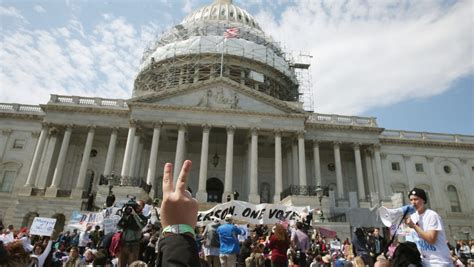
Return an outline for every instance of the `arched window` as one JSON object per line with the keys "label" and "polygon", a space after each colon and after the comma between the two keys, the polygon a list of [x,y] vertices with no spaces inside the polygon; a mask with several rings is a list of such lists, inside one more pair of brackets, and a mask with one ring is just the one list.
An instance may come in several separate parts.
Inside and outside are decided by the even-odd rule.
{"label": "arched window", "polygon": [[6,162],[1,164],[0,165],[0,192],[11,192],[13,188],[15,182],[15,178],[16,178],[22,165],[21,163],[13,162]]}
{"label": "arched window", "polygon": [[449,202],[450,200],[451,211],[454,212],[461,212],[461,208],[459,198],[457,191],[457,190],[453,185],[449,185],[447,189],[448,196]]}

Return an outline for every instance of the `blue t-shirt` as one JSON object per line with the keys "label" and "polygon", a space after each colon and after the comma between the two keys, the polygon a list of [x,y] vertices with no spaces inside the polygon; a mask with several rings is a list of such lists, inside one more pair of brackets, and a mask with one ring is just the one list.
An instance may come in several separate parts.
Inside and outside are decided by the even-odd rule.
{"label": "blue t-shirt", "polygon": [[217,232],[219,234],[220,246],[220,253],[223,254],[238,254],[240,249],[239,244],[239,242],[237,236],[238,235],[242,234],[242,230],[232,224],[225,224],[218,227]]}

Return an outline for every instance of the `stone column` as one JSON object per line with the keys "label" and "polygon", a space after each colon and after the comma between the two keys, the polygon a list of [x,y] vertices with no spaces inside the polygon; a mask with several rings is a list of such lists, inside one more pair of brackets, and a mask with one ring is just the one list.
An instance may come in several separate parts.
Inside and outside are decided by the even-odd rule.
{"label": "stone column", "polygon": [[[460,162],[462,165],[464,179],[464,183],[461,179],[466,188],[473,188],[474,182],[471,175],[471,166],[469,163],[468,165],[469,161],[467,158],[460,158]],[[471,210],[468,210],[466,203],[474,203],[474,194],[466,193],[470,191],[468,191],[462,190],[465,191],[464,195],[465,195],[468,201],[463,203],[462,199],[460,200],[461,210],[464,212],[470,212],[474,211],[474,209],[471,204]],[[431,162],[432,166],[433,164],[433,174],[434,172],[434,163],[432,159]],[[439,185],[438,188],[442,188]],[[461,191],[458,191],[458,195],[459,193]],[[435,176],[432,177],[435,178]]]}
{"label": "stone column", "polygon": [[124,156],[122,167],[121,176],[126,178],[129,174],[130,166],[130,160],[132,152],[135,134],[136,132],[136,122],[133,120],[131,120],[127,138],[126,146]]}
{"label": "stone column", "polygon": [[340,142],[334,142],[334,148],[333,146],[334,151],[335,163],[336,179],[337,191],[337,196],[339,199],[343,199],[344,197],[343,181],[340,154]]}
{"label": "stone column", "polygon": [[377,174],[379,189],[379,194],[381,199],[383,199],[385,196],[384,180],[383,173],[382,163],[381,159],[380,148],[379,144],[374,147],[374,155],[376,163]]}
{"label": "stone column", "polygon": [[[433,192],[436,196],[440,196],[439,198],[437,197],[436,198],[432,196],[431,195],[431,199],[427,200],[430,201],[430,208],[435,210],[439,213],[444,211],[444,207],[442,207],[441,202],[442,196],[446,196],[443,191],[442,186],[440,185],[438,177],[436,175],[434,162],[434,158],[432,157],[427,156],[428,170],[429,177],[431,178],[432,184]],[[412,188],[408,188],[408,190],[410,190],[414,187],[410,187]],[[404,198],[407,196],[403,196]]]}
{"label": "stone column", "polygon": [[130,166],[128,176],[129,177],[135,178],[136,176],[135,171],[137,162],[137,158],[140,141],[140,137],[138,133],[134,136],[133,143],[133,147],[130,160]]}
{"label": "stone column", "polygon": [[209,141],[209,137],[211,126],[205,124],[202,126],[203,128],[202,143],[201,149],[200,166],[199,176],[198,191],[196,194],[196,199],[200,202],[207,202],[207,197],[206,184],[207,180],[208,162]]}
{"label": "stone column", "polygon": [[184,161],[185,140],[186,126],[185,124],[180,124],[178,127],[178,136],[174,166],[174,171],[173,175],[174,179],[174,184],[176,184],[178,178]]}
{"label": "stone column", "polygon": [[260,197],[258,194],[258,130],[257,128],[253,128],[252,130],[251,128],[251,152],[250,185],[249,202],[252,203],[256,204],[260,203]]}
{"label": "stone column", "polygon": [[275,135],[275,192],[273,200],[274,203],[278,203],[280,200],[280,195],[283,189],[282,172],[282,156],[281,137],[281,133],[278,129],[274,131]]}
{"label": "stone column", "polygon": [[358,191],[358,199],[360,200],[364,200],[366,199],[365,192],[365,188],[364,184],[362,167],[360,149],[360,144],[353,144],[355,159],[356,172]]}
{"label": "stone column", "polygon": [[234,137],[235,127],[231,126],[230,126],[228,127],[227,128],[227,136],[226,153],[225,174],[224,190],[222,198],[223,200],[227,198],[229,194],[233,200],[232,190],[233,180],[233,155]]}
{"label": "stone column", "polygon": [[25,186],[26,187],[30,187],[34,186],[39,165],[39,164],[41,160],[41,155],[42,155],[48,132],[48,128],[47,124],[43,124],[39,139],[34,153],[33,158]]}
{"label": "stone column", "polygon": [[105,165],[103,175],[106,177],[112,174],[113,164],[115,156],[115,152],[117,140],[118,130],[117,128],[113,128],[111,134],[108,148],[107,152]]}
{"label": "stone column", "polygon": [[376,190],[374,183],[374,177],[372,164],[371,153],[372,153],[370,149],[365,149],[364,154],[365,152],[365,156],[366,172],[369,192],[375,192]]}
{"label": "stone column", "polygon": [[293,176],[292,179],[291,184],[295,185],[299,185],[299,165],[298,160],[299,162],[298,155],[298,147],[297,143],[293,140],[291,141],[291,145],[292,165],[292,172]]}
{"label": "stone column", "polygon": [[11,129],[3,129],[0,136],[1,137],[0,144],[0,160],[2,160],[4,156],[5,151],[8,143],[9,137],[11,135],[12,131]]}
{"label": "stone column", "polygon": [[62,176],[64,167],[66,161],[68,148],[69,146],[73,126],[68,124],[63,137],[63,138],[59,154],[58,159],[54,173],[52,183],[50,187],[51,188],[48,188],[46,192],[46,196],[55,197],[58,189],[59,188]]}
{"label": "stone column", "polygon": [[321,186],[322,185],[321,172],[320,158],[319,149],[319,143],[317,140],[313,140],[313,152],[314,162],[315,172],[316,184],[317,186]]}
{"label": "stone column", "polygon": [[71,196],[77,198],[82,196],[82,192],[83,190],[86,177],[89,160],[95,133],[95,126],[90,126],[89,129],[84,149],[78,177],[76,186],[74,190],[73,191]]}
{"label": "stone column", "polygon": [[300,132],[299,134],[298,132],[298,149],[299,155],[298,153],[299,169],[299,185],[302,186],[306,186],[307,184],[306,166],[305,149],[305,145],[304,132]]}
{"label": "stone column", "polygon": [[407,155],[402,155],[402,156],[404,160],[405,173],[407,178],[407,183],[409,188],[406,190],[410,190],[415,187],[414,181],[414,177],[413,172],[412,173],[413,168],[411,160],[411,156]]}
{"label": "stone column", "polygon": [[48,184],[51,180],[53,170],[52,169],[52,164],[54,160],[53,158],[57,143],[58,138],[58,130],[55,126],[49,129],[49,138],[45,153],[43,155],[41,168],[39,174],[35,183],[35,186],[40,189],[46,189]]}
{"label": "stone column", "polygon": [[150,152],[149,162],[148,166],[147,179],[146,183],[149,185],[153,185],[152,186],[153,191],[157,187],[155,182],[156,170],[158,152],[159,144],[160,133],[162,125],[161,121],[160,123],[155,123],[154,125],[152,141]]}

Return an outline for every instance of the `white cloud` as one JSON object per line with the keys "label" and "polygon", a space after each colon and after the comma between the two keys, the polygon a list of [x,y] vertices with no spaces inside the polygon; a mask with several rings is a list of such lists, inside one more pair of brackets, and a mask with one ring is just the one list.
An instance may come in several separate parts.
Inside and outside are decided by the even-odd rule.
{"label": "white cloud", "polygon": [[34,9],[37,13],[44,13],[47,11],[40,5],[36,5],[35,4]]}
{"label": "white cloud", "polygon": [[0,17],[9,17],[13,18],[18,19],[23,22],[27,21],[25,19],[17,9],[13,7],[8,7],[0,6]]}
{"label": "white cloud", "polygon": [[56,28],[46,31],[31,31],[23,29],[11,34],[3,33],[0,43],[0,63],[0,85],[8,90],[2,90],[1,96],[1,102],[13,102],[37,104],[49,101],[49,94],[59,94],[93,96],[113,98],[130,98],[134,79],[145,44],[152,39],[158,28],[153,24],[145,25],[138,31],[122,18],[110,16],[96,26],[91,33],[84,32],[82,24],[78,21],[72,19],[66,27]]}
{"label": "white cloud", "polygon": [[256,15],[257,19],[266,31],[291,50],[310,52],[313,56],[311,71],[312,82],[315,98],[316,112],[350,114],[359,114],[373,107],[390,105],[413,97],[428,97],[442,92],[448,89],[452,82],[461,77],[473,73],[472,5],[469,1],[456,2],[452,7],[445,7],[434,1],[348,1],[312,1],[306,0],[284,10],[279,21],[271,14],[264,11]]}

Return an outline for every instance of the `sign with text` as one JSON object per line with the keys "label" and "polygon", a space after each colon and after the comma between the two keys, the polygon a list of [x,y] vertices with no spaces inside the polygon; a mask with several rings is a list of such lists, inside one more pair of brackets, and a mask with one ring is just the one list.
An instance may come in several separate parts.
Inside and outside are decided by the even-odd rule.
{"label": "sign with text", "polygon": [[56,223],[56,219],[55,218],[51,218],[35,217],[30,229],[30,234],[32,235],[47,236],[51,236],[54,230],[54,227]]}
{"label": "sign with text", "polygon": [[298,207],[264,203],[255,205],[247,202],[235,200],[217,205],[211,209],[198,212],[198,217],[197,221],[198,225],[204,225],[211,222],[212,218],[216,217],[223,220],[227,214],[231,214],[233,216],[234,220],[241,221],[253,224],[274,224],[283,221],[290,221],[299,219],[302,216],[308,213],[309,207]]}

